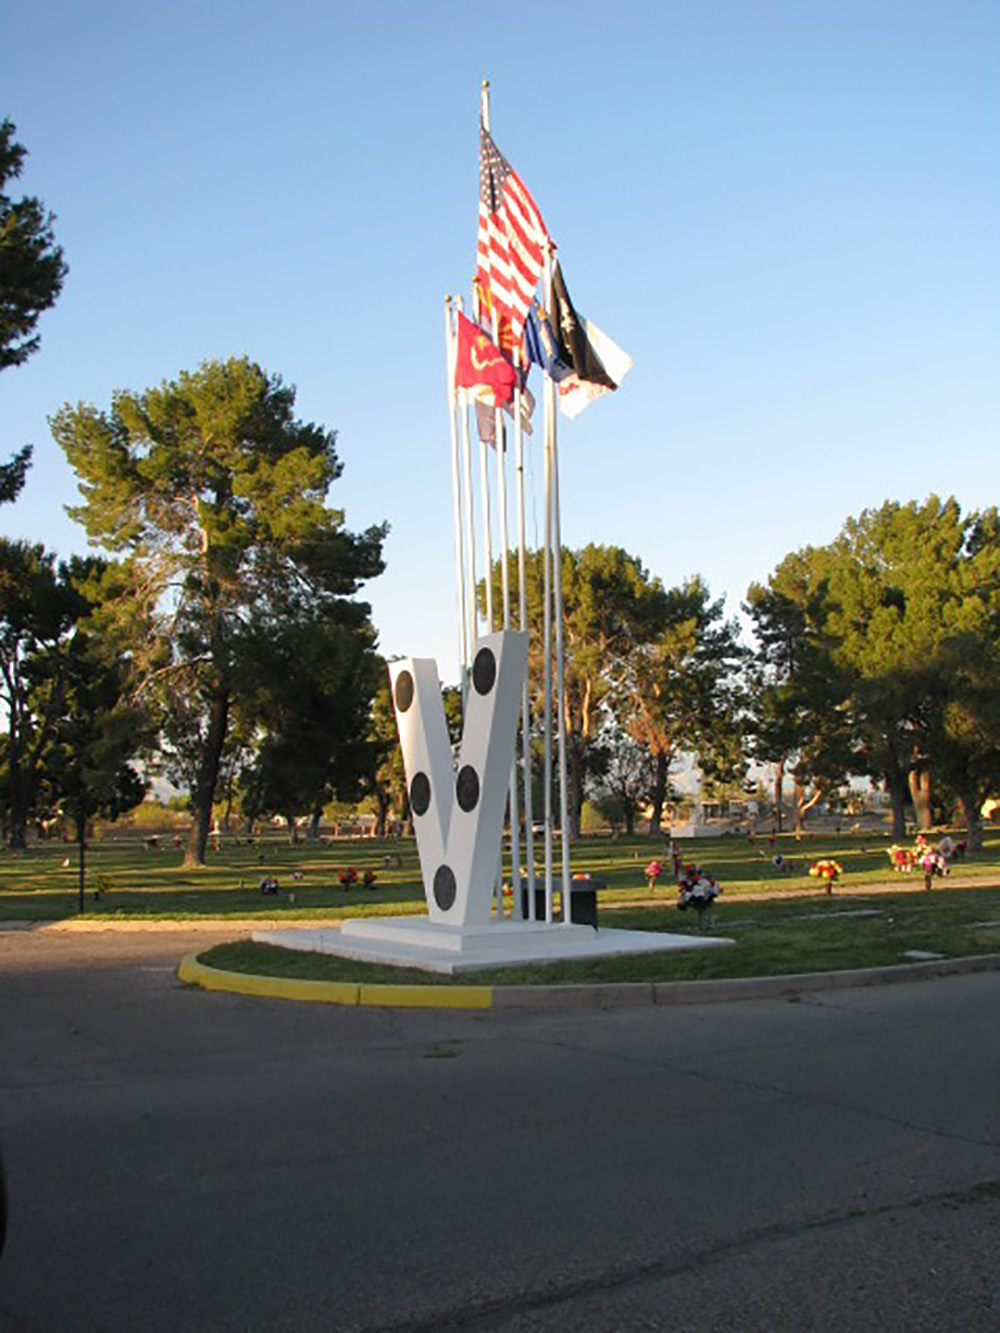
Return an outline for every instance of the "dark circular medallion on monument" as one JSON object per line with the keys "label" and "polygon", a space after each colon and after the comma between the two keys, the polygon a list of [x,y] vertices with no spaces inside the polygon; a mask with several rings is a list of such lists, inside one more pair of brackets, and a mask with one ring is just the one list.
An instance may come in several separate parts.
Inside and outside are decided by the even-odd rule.
{"label": "dark circular medallion on monument", "polygon": [[395,700],[397,708],[401,712],[407,711],[412,702],[414,694],[414,682],[411,673],[406,670],[402,670],[397,677],[395,687]]}
{"label": "dark circular medallion on monument", "polygon": [[427,812],[431,801],[431,788],[429,779],[425,773],[421,771],[415,774],[410,787],[410,804],[415,815],[422,816]]}
{"label": "dark circular medallion on monument", "polygon": [[472,672],[475,689],[481,695],[487,695],[492,689],[495,683],[497,669],[495,656],[492,650],[486,646],[479,650],[475,658]]}
{"label": "dark circular medallion on monument", "polygon": [[457,885],[454,873],[448,865],[444,864],[438,868],[433,881],[433,893],[436,904],[443,911],[448,911],[454,904],[457,894]]}
{"label": "dark circular medallion on monument", "polygon": [[456,783],[456,793],[459,806],[466,813],[471,812],[478,804],[480,793],[480,785],[478,775],[475,769],[469,765],[465,765],[459,770]]}

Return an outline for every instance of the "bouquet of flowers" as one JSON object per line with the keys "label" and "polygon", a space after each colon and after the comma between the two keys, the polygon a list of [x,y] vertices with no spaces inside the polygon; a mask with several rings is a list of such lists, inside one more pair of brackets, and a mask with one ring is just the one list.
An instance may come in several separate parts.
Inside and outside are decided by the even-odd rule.
{"label": "bouquet of flowers", "polygon": [[893,869],[900,872],[907,872],[913,869],[915,862],[913,850],[893,844],[887,850]]}
{"label": "bouquet of flowers", "polygon": [[351,887],[358,883],[358,872],[356,868],[352,866],[340,871],[338,877],[342,889],[346,890]]}
{"label": "bouquet of flowers", "polygon": [[363,886],[367,889],[373,888],[377,880],[377,874],[373,869],[369,868],[364,871],[363,878]]}
{"label": "bouquet of flowers", "polygon": [[809,875],[823,879],[828,894],[832,892],[832,887],[837,881],[842,871],[842,867],[837,861],[830,859],[823,859],[810,866]]}
{"label": "bouquet of flowers", "polygon": [[678,877],[678,909],[683,910],[690,906],[695,908],[701,918],[702,914],[712,906],[721,889],[712,877],[699,865],[690,864],[684,867]]}
{"label": "bouquet of flowers", "polygon": [[644,874],[647,880],[650,892],[654,890],[659,877],[663,872],[661,861],[653,859],[644,869]]}
{"label": "bouquet of flowers", "polygon": [[946,875],[949,870],[946,859],[938,849],[928,848],[923,853],[918,864],[924,875],[925,889],[929,891],[932,885],[934,875]]}

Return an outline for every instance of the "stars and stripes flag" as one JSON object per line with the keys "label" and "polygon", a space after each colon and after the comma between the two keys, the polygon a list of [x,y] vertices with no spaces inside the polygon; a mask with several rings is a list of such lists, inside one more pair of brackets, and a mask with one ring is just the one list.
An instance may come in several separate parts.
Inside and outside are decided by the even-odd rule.
{"label": "stars and stripes flag", "polygon": [[498,149],[482,119],[480,125],[480,197],[477,254],[477,277],[488,294],[498,321],[500,346],[509,350],[519,344],[527,314],[543,268],[549,237],[538,209],[523,182]]}

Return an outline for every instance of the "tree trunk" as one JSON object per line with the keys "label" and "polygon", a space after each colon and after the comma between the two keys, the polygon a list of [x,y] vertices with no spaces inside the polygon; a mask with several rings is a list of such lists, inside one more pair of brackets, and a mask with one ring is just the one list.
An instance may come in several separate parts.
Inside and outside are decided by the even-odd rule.
{"label": "tree trunk", "polygon": [[777,832],[783,832],[783,813],[782,809],[783,795],[784,763],[783,758],[776,763],[774,782],[774,803]]}
{"label": "tree trunk", "polygon": [[376,830],[376,837],[385,839],[387,832],[388,816],[390,807],[389,798],[385,793],[380,790],[376,792],[377,813]]}
{"label": "tree trunk", "polygon": [[803,829],[806,804],[805,786],[800,776],[794,772],[793,777],[793,803],[794,833],[799,834]]}
{"label": "tree trunk", "polygon": [[[568,825],[570,840],[574,841],[578,839],[580,834],[582,811],[584,800],[584,794],[581,770],[582,765],[578,762],[569,764],[567,787],[568,807]],[[558,799],[553,804],[558,809]]]}
{"label": "tree trunk", "polygon": [[85,907],[85,889],[86,873],[85,866],[87,813],[84,800],[81,796],[76,803],[74,818],[78,853],[78,911],[82,913]]}
{"label": "tree trunk", "polygon": [[667,752],[659,749],[655,755],[655,771],[652,792],[652,811],[649,823],[649,833],[658,834],[661,830],[663,808],[666,796],[669,765]]}
{"label": "tree trunk", "polygon": [[981,851],[983,844],[983,829],[981,815],[982,800],[970,791],[960,791],[957,795],[962,817],[967,833],[968,851]]}
{"label": "tree trunk", "polygon": [[289,843],[295,846],[296,840],[296,828],[294,815],[286,815],[285,817]]}
{"label": "tree trunk", "polygon": [[[571,841],[579,839],[584,796],[584,758],[580,744],[567,734],[567,794],[569,835]],[[556,789],[553,793],[553,810],[559,810],[558,765],[553,763],[553,782]]]}
{"label": "tree trunk", "polygon": [[11,850],[25,850],[27,843],[26,837],[27,821],[27,811],[21,798],[21,794],[19,790],[16,795],[12,792],[11,806],[9,820],[9,846]]}
{"label": "tree trunk", "polygon": [[892,805],[892,837],[897,840],[901,840],[906,836],[905,809],[906,783],[900,774],[894,781],[887,775],[886,782]]}
{"label": "tree trunk", "polygon": [[308,841],[317,843],[320,839],[320,834],[323,811],[323,805],[319,804],[312,810],[307,836]]}
{"label": "tree trunk", "polygon": [[184,860],[185,867],[205,865],[214,796],[220,769],[220,763],[228,725],[230,698],[228,689],[222,688],[211,699],[208,731],[204,742],[195,789],[192,795],[192,825]]}
{"label": "tree trunk", "polygon": [[798,834],[804,827],[807,815],[820,803],[824,796],[825,789],[822,783],[817,783],[811,797],[806,798],[806,789],[800,778],[795,777],[795,829]]}
{"label": "tree trunk", "polygon": [[21,744],[16,710],[11,710],[8,740],[8,800],[9,846],[11,850],[24,850],[26,846],[26,833],[29,805],[27,796],[25,776],[20,762]]}
{"label": "tree trunk", "polygon": [[931,804],[931,776],[929,767],[918,760],[909,771],[908,780],[909,789],[915,812],[917,829],[923,833],[931,829],[933,822]]}

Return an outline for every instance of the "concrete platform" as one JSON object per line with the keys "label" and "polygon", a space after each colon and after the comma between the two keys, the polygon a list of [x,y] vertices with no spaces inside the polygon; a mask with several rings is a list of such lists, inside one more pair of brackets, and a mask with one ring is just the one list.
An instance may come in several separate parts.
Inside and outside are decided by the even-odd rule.
{"label": "concrete platform", "polygon": [[436,924],[423,917],[404,918],[359,918],[345,921],[340,929],[316,928],[254,930],[252,937],[255,941],[301,950],[325,953],[367,962],[409,967],[450,976],[481,970],[555,961],[719,947],[735,943],[727,938],[601,928],[571,924],[509,921],[478,928],[463,929]]}

